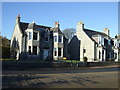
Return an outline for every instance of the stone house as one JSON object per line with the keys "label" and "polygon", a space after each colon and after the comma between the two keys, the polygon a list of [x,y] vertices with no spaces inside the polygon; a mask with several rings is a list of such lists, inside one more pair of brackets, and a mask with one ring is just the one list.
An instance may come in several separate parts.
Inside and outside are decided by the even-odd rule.
{"label": "stone house", "polygon": [[53,31],[54,42],[54,46],[53,55],[54,60],[60,60],[64,58],[62,57],[67,57],[67,48],[68,38],[67,40],[65,36],[60,29],[60,25],[59,22],[55,22],[55,26],[51,28],[51,31]]}
{"label": "stone house", "polygon": [[114,43],[113,47],[114,53],[114,55],[115,61],[119,61],[120,59],[120,35],[116,35],[114,39],[113,37],[112,39]]}
{"label": "stone house", "polygon": [[113,41],[109,34],[109,30],[106,28],[102,31],[104,32],[100,32],[93,30],[87,29],[85,28],[83,23],[82,22],[78,22],[76,29],[76,34],[71,40],[68,46],[68,47],[70,50],[69,52],[71,60],[72,59],[76,59],[82,61],[83,61],[83,58],[86,57],[88,58],[88,62],[96,62],[100,61],[99,62],[103,61],[112,60],[114,59]]}
{"label": "stone house", "polygon": [[50,32],[50,29],[51,27],[44,26],[40,25],[36,25],[35,22],[30,23],[20,22],[20,15],[18,15],[16,19],[16,23],[14,28],[14,32],[13,32],[11,40],[11,44],[12,58],[19,59],[24,59],[28,60],[35,59],[52,59],[53,57],[53,34],[51,30]]}
{"label": "stone house", "polygon": [[64,58],[65,56],[67,59],[78,60],[83,61],[83,58],[86,57],[88,58],[88,62],[102,62],[110,60],[113,60],[118,61],[120,58],[120,37],[118,34],[115,38],[111,38],[109,33],[110,33],[109,29],[107,28],[103,29],[103,32],[99,32],[94,30],[87,29],[85,28],[83,23],[82,22],[78,22],[76,29],[76,33],[73,37],[69,43],[68,40],[65,36],[60,29],[60,25],[59,22],[55,22],[55,23],[54,27],[50,27],[41,25],[38,25],[34,22],[29,23],[23,22],[20,21],[20,16],[19,14],[16,18],[16,22],[12,36],[11,41],[11,55],[13,59],[30,60],[60,60]]}
{"label": "stone house", "polygon": [[35,60],[54,60],[63,59],[61,58],[66,57],[67,49],[67,40],[64,36],[64,34],[60,31],[58,22],[55,22],[55,27],[51,27],[40,25],[38,25],[34,22],[29,23],[21,22],[20,19],[20,15],[18,15],[16,19],[16,23],[14,29],[11,40],[11,44],[12,58],[17,59]]}

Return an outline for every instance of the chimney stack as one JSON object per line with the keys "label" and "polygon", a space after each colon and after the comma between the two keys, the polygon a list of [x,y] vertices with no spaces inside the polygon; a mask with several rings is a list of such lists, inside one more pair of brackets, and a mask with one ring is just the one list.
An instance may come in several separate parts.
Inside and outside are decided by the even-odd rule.
{"label": "chimney stack", "polygon": [[20,23],[20,14],[18,14],[18,16],[16,18],[16,24],[19,23]]}
{"label": "chimney stack", "polygon": [[59,29],[60,24],[59,26],[59,21],[57,22],[55,22],[55,27],[58,27]]}
{"label": "chimney stack", "polygon": [[77,37],[80,37],[81,33],[81,31],[85,30],[84,29],[84,25],[82,21],[81,21],[77,23],[76,32]]}
{"label": "chimney stack", "polygon": [[110,30],[108,28],[104,28],[103,31],[103,32],[109,36],[110,36]]}

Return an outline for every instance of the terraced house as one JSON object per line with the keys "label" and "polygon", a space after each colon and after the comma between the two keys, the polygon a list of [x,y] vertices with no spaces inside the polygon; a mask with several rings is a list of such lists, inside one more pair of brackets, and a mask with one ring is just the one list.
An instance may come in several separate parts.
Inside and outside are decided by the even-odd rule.
{"label": "terraced house", "polygon": [[111,60],[118,61],[120,58],[120,35],[115,36],[115,38],[111,38],[110,35],[110,31],[108,28],[104,28],[103,31],[104,32],[98,32],[97,30],[93,30],[87,29],[85,28],[83,23],[78,21],[76,29],[76,33],[70,41],[69,43],[65,36],[60,29],[60,25],[59,22],[55,22],[55,23],[54,27],[45,26],[41,25],[38,25],[34,22],[29,23],[23,22],[20,21],[20,15],[18,15],[16,19],[16,22],[11,40],[11,46],[12,58],[16,59],[27,60],[60,60],[64,58],[62,57],[66,57],[68,59],[78,60],[83,61],[83,58],[86,57],[88,58],[88,62],[102,62]]}

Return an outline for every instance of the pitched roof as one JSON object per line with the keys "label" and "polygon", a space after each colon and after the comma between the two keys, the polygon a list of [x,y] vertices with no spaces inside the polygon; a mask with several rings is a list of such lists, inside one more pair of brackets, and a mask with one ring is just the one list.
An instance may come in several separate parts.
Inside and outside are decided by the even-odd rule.
{"label": "pitched roof", "polygon": [[29,23],[20,22],[20,25],[21,31],[24,35],[24,33],[27,28]]}
{"label": "pitched roof", "polygon": [[90,37],[92,37],[94,35],[102,35],[100,36],[111,38],[111,37],[106,34],[102,32],[95,31],[88,29],[84,29],[85,33]]}
{"label": "pitched roof", "polygon": [[96,43],[98,43],[91,37],[94,35],[102,35],[100,36],[111,38],[111,37],[104,33],[92,30],[88,29],[84,29],[84,31],[91,39],[93,41]]}
{"label": "pitched roof", "polygon": [[60,34],[63,34],[59,28],[58,27],[54,27],[50,29],[55,33],[56,32]]}
{"label": "pitched roof", "polygon": [[[34,23],[30,23],[20,22],[20,25],[21,31],[24,35],[24,33],[27,28],[32,29],[42,28],[46,29],[47,28],[50,30],[51,27],[41,25],[37,25]],[[39,30],[40,29],[38,29],[38,30]]]}

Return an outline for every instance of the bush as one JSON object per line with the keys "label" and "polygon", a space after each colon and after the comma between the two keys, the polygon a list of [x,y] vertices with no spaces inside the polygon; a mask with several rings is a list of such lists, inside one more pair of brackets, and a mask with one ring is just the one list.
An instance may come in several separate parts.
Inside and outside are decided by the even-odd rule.
{"label": "bush", "polygon": [[87,57],[83,57],[83,62],[87,62],[88,58]]}

